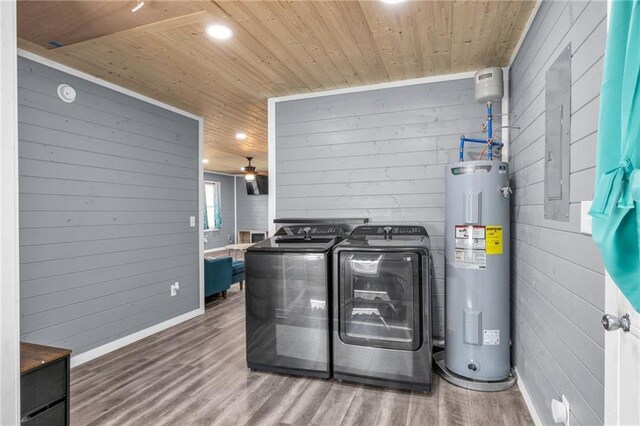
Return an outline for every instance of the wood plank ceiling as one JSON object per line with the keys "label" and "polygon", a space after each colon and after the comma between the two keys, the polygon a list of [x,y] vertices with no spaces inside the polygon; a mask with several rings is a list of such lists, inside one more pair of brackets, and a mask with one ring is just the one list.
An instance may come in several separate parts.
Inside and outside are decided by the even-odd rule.
{"label": "wood plank ceiling", "polygon": [[[119,85],[205,117],[205,157],[210,161],[206,169],[236,174],[246,162],[243,156],[255,156],[254,164],[262,173],[267,171],[267,98],[421,77],[477,70],[483,66],[506,66],[536,1],[413,1],[393,5],[375,1],[178,1],[171,2],[149,1],[137,12],[131,11],[137,1],[18,1],[18,31],[20,47]],[[205,33],[205,26],[218,23],[230,27],[235,35],[229,40],[214,40]],[[249,136],[243,142],[235,139],[236,132],[244,132]],[[53,49],[49,42],[63,46]]]}

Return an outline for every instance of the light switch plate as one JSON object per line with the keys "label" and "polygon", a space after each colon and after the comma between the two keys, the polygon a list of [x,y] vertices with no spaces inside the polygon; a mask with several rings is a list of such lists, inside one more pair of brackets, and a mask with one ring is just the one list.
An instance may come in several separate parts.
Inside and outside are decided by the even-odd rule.
{"label": "light switch plate", "polygon": [[195,220],[195,216],[190,216],[190,227],[195,227],[196,222]]}
{"label": "light switch plate", "polygon": [[581,201],[580,206],[581,211],[580,214],[580,232],[585,234],[592,235],[592,218],[588,213],[591,208],[592,201]]}

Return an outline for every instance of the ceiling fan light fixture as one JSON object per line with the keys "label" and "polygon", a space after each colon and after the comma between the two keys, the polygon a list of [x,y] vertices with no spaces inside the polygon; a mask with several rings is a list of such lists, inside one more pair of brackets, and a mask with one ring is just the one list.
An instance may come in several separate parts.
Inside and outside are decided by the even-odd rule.
{"label": "ceiling fan light fixture", "polygon": [[250,164],[253,158],[254,157],[246,157],[248,161],[248,165],[242,168],[245,173],[244,177],[247,182],[251,182],[255,180],[256,172],[255,173],[256,168]]}
{"label": "ceiling fan light fixture", "polygon": [[235,138],[239,140],[243,140],[247,138],[247,134],[244,132],[238,132],[237,134],[236,132]]}

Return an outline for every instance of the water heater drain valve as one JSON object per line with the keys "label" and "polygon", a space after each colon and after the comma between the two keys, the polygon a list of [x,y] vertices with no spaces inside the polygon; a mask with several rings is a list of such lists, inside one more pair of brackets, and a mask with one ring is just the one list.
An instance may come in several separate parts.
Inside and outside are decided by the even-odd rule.
{"label": "water heater drain valve", "polygon": [[501,191],[503,195],[505,198],[509,198],[510,196],[513,192],[509,185],[504,187],[501,187]]}

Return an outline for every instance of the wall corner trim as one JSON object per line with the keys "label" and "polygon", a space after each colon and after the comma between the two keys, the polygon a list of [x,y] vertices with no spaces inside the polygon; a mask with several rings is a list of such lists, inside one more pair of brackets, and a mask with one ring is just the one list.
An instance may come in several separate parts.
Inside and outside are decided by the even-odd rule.
{"label": "wall corner trim", "polygon": [[510,65],[503,68],[503,91],[504,95],[501,101],[502,123],[503,128],[502,131],[502,140],[503,144],[502,155],[502,161],[509,162],[510,140],[511,135],[510,128],[510,84]]}
{"label": "wall corner trim", "polygon": [[71,368],[76,367],[92,360],[155,334],[198,316],[204,314],[204,309],[202,307],[186,313],[124,337],[78,355],[71,357]]}
{"label": "wall corner trim", "polygon": [[277,188],[276,181],[276,126],[276,102],[281,98],[268,98],[268,118],[268,168],[270,177],[268,180],[268,227],[269,235],[275,235],[275,228],[274,219],[276,219],[276,192]]}
{"label": "wall corner trim", "polygon": [[16,0],[0,1],[0,96],[2,100],[0,104],[0,203],[2,207],[0,214],[0,281],[2,285],[2,294],[0,298],[0,424],[12,425],[20,423],[20,301],[19,234],[19,205],[18,174],[19,163],[18,144],[18,111],[16,37]]}
{"label": "wall corner trim", "polygon": [[543,424],[533,403],[533,401],[528,391],[520,373],[518,372],[517,367],[513,367],[516,371],[517,375],[517,385],[522,396],[528,409],[533,421],[536,426],[542,426]]}
{"label": "wall corner trim", "polygon": [[235,174],[233,177],[233,184],[234,206],[234,227],[233,242],[238,243],[237,239],[238,233],[238,217],[237,212],[238,214],[237,191],[237,180]]}
{"label": "wall corner trim", "polygon": [[[198,124],[198,194],[197,198],[198,202],[197,222],[196,226],[201,230],[198,233],[198,250],[200,259],[204,258],[204,249],[205,245],[204,241],[205,237],[204,232],[202,232],[203,225],[203,211],[202,207],[204,204],[204,176],[203,169],[204,147],[204,119],[200,117],[196,117]],[[205,306],[205,293],[204,270],[204,262],[201,260],[198,263],[198,269],[199,275],[198,279],[199,293],[199,311],[204,312]]]}

